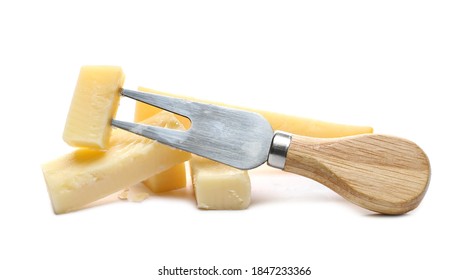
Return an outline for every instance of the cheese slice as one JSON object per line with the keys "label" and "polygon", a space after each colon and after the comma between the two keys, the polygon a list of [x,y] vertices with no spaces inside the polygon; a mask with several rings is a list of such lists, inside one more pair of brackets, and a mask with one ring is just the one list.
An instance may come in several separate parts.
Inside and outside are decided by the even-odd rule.
{"label": "cheese slice", "polygon": [[[55,213],[63,213],[76,210],[87,204],[138,183],[153,175],[166,170],[189,159],[191,154],[170,147],[120,129],[114,129],[107,151],[88,149],[78,149],[71,153],[43,165],[42,168],[48,190]],[[172,113],[162,112],[142,122],[146,124],[160,126],[173,129],[182,129],[183,127]]]}
{"label": "cheese slice", "polygon": [[218,210],[222,209],[229,210],[235,210],[246,209],[250,203],[251,188],[250,179],[247,171],[238,169],[203,158],[197,156],[193,156],[190,162],[192,180],[198,208]]}
{"label": "cheese slice", "polygon": [[[268,120],[274,130],[282,130],[291,133],[306,136],[322,138],[328,138],[348,136],[373,132],[373,128],[368,126],[360,126],[339,124],[321,121],[305,117],[295,116],[279,113],[241,107],[224,104],[220,102],[207,101],[185,96],[171,94],[143,87],[139,87],[138,90],[172,97],[181,98],[193,101],[212,104],[244,110],[255,112],[259,113]],[[141,102],[136,102],[135,119],[144,119],[149,117],[160,111],[160,109]],[[178,116],[176,117],[183,123],[186,128],[190,127],[190,121],[186,118]]]}
{"label": "cheese slice", "polygon": [[111,131],[111,120],[115,115],[119,104],[120,90],[123,84],[125,76],[121,68],[116,66],[82,66],[69,110],[68,115],[63,134],[63,138],[66,143],[75,147],[83,147],[103,149],[108,147]]}

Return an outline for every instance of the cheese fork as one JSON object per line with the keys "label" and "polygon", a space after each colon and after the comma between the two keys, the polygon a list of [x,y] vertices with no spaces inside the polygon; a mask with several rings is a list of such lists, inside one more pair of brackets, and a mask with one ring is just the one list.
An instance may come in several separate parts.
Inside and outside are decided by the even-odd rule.
{"label": "cheese fork", "polygon": [[130,90],[122,89],[122,95],[191,119],[191,127],[186,131],[181,131],[116,120],[112,120],[112,125],[173,147],[241,169],[252,169],[266,162],[270,166],[310,178],[323,184],[348,200],[366,209],[384,214],[402,214],[412,210],[418,206],[424,196],[430,181],[430,166],[428,158],[421,148],[409,140],[391,136],[375,134],[367,134],[338,138],[315,138],[296,135],[280,131],[274,131],[268,121],[259,114],[250,112],[159,95]]}

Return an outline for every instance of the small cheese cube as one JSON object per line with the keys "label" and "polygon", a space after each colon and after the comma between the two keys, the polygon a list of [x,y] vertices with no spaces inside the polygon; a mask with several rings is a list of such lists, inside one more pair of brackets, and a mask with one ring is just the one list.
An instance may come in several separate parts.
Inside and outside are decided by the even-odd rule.
{"label": "small cheese cube", "polygon": [[125,75],[120,67],[112,66],[82,66],[69,110],[63,134],[63,138],[66,143],[75,147],[83,147],[103,149],[107,148],[111,132],[111,120],[115,115],[119,104],[120,90],[123,85]]}
{"label": "small cheese cube", "polygon": [[247,171],[238,169],[203,158],[197,156],[193,156],[190,162],[192,180],[198,207],[202,209],[223,210],[236,210],[245,209],[249,206],[251,190],[250,179]]}

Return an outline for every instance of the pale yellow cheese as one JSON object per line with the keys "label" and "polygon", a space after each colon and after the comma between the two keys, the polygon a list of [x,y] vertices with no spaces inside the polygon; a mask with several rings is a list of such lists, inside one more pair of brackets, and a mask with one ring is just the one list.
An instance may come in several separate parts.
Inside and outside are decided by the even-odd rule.
{"label": "pale yellow cheese", "polygon": [[251,186],[249,177],[247,171],[238,169],[203,158],[194,155],[190,161],[192,181],[197,202],[198,208],[216,210],[236,210],[245,209],[250,205]]}
{"label": "pale yellow cheese", "polygon": [[121,68],[116,66],[82,66],[69,110],[68,115],[63,134],[64,141],[70,145],[76,147],[83,147],[103,149],[108,147],[111,131],[111,120],[115,115],[119,104],[120,90],[123,84],[125,76]]}
{"label": "pale yellow cheese", "polygon": [[[43,165],[42,168],[51,200],[55,213],[63,213],[75,210],[87,204],[140,182],[153,175],[168,169],[189,159],[190,154],[120,129],[115,129],[111,138],[109,148],[105,151],[89,149],[80,149]],[[143,123],[174,129],[182,129],[183,127],[173,114],[166,112],[162,112],[147,120]]]}
{"label": "pale yellow cheese", "polygon": [[[185,99],[193,101],[235,108],[259,113],[268,120],[274,130],[280,130],[295,134],[313,137],[326,138],[340,137],[373,132],[373,127],[348,125],[321,121],[305,117],[295,116],[279,113],[247,108],[225,104],[217,102],[202,100],[195,98],[171,94],[143,87],[137,88],[141,91]],[[140,102],[136,102],[135,119],[144,119],[149,117],[160,111],[160,109]],[[186,118],[177,116],[187,129],[190,125],[190,121]]]}

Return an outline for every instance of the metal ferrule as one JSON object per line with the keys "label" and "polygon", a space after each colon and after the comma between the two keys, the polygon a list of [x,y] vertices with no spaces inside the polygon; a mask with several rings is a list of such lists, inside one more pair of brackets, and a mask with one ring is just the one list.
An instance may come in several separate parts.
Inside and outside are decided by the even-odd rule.
{"label": "metal ferrule", "polygon": [[280,169],[284,169],[285,166],[287,153],[291,142],[291,134],[284,132],[280,131],[276,131],[273,137],[268,157],[267,163],[271,166]]}

